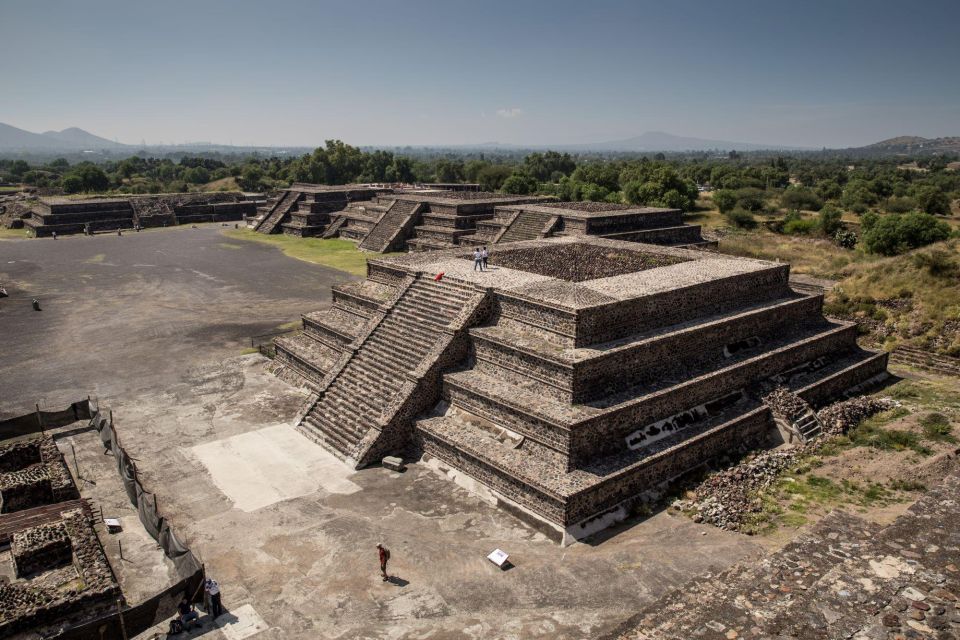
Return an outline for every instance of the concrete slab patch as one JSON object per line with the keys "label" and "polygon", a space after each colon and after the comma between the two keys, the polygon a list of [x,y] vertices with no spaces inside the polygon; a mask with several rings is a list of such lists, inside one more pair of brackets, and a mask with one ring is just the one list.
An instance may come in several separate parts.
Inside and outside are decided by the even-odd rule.
{"label": "concrete slab patch", "polygon": [[270,628],[249,603],[238,608],[222,615],[216,620],[216,624],[227,640],[243,640]]}
{"label": "concrete slab patch", "polygon": [[233,503],[235,507],[245,512],[251,512],[276,503],[309,494],[321,489],[328,493],[349,494],[360,490],[359,486],[347,478],[354,473],[335,457],[310,441],[287,424],[283,423],[223,439],[194,446],[189,451],[209,472],[214,483]]}

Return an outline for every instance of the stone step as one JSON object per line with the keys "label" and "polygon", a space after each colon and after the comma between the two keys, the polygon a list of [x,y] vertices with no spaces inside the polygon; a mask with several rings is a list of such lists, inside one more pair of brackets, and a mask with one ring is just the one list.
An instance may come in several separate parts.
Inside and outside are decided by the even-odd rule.
{"label": "stone step", "polygon": [[366,324],[366,319],[341,307],[335,306],[323,313],[304,318],[305,326],[309,328],[310,333],[317,335],[326,341],[331,341],[344,347],[355,339],[361,332]]}
{"label": "stone step", "polygon": [[407,351],[416,352],[435,342],[439,334],[437,329],[432,329],[418,324],[393,322],[386,322],[379,325],[378,330],[390,349],[395,345],[400,345]]}
{"label": "stone step", "polygon": [[380,359],[384,367],[398,372],[411,371],[423,356],[408,347],[401,350],[398,345],[402,342],[389,338],[382,338],[375,341],[367,341],[361,348],[370,355],[365,357],[365,362],[376,363],[376,359]]}
{"label": "stone step", "polygon": [[389,324],[385,323],[378,327],[374,334],[364,343],[364,347],[369,345],[373,351],[380,352],[395,361],[406,362],[422,358],[436,340],[424,334],[417,333],[410,327],[393,323]]}
{"label": "stone step", "polygon": [[343,457],[348,457],[352,455],[356,445],[361,440],[350,432],[344,431],[341,427],[336,424],[308,414],[300,425],[306,426],[311,431],[317,434],[322,442],[330,446]]}

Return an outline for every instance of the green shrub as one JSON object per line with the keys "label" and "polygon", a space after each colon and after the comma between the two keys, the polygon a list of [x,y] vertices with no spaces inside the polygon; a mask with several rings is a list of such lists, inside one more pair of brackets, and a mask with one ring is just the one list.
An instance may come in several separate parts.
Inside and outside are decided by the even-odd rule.
{"label": "green shrub", "polygon": [[858,238],[856,233],[852,231],[844,229],[839,229],[834,236],[835,243],[842,248],[847,249],[854,249],[858,241]]}
{"label": "green shrub", "polygon": [[842,214],[840,210],[833,206],[828,204],[821,209],[818,215],[817,222],[820,232],[829,237],[834,237],[843,228],[842,221]]}
{"label": "green shrub", "polygon": [[780,203],[782,207],[792,210],[806,210],[819,211],[823,206],[823,202],[819,196],[812,190],[804,187],[790,187],[783,192],[780,199]]}
{"label": "green shrub", "polygon": [[864,216],[863,222],[864,230],[862,239],[867,252],[885,255],[897,255],[916,248],[947,239],[950,235],[951,229],[945,222],[939,221],[930,214],[913,212],[906,214],[893,214],[882,216]]}
{"label": "green shrub", "polygon": [[960,269],[957,262],[949,252],[939,249],[931,249],[933,250],[918,253],[911,256],[911,260],[917,268],[926,270],[929,274],[935,277],[955,277]]}
{"label": "green shrub", "polygon": [[725,214],[726,218],[733,226],[746,229],[751,229],[757,227],[757,222],[752,212],[746,210],[737,208]]}
{"label": "green shrub", "polygon": [[818,222],[814,219],[794,219],[786,222],[783,227],[783,232],[790,235],[807,235],[815,232],[818,227]]}
{"label": "green shrub", "polygon": [[931,412],[922,417],[919,422],[923,430],[924,436],[928,439],[937,441],[956,442],[956,438],[951,435],[952,427],[949,420],[945,415],[935,412]]}

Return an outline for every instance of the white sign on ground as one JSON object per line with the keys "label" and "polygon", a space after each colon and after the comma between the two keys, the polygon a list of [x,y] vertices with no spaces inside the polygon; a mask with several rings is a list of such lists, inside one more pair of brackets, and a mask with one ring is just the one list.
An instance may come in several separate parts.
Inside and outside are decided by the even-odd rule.
{"label": "white sign on ground", "polygon": [[496,549],[487,556],[488,559],[502,569],[509,557],[507,553],[498,548]]}
{"label": "white sign on ground", "polygon": [[359,486],[347,478],[354,473],[334,456],[296,431],[287,424],[283,423],[223,439],[194,446],[189,451],[207,469],[216,487],[231,500],[236,508],[249,512],[286,500],[310,494],[320,489],[329,493],[348,494],[361,490]]}
{"label": "white sign on ground", "polygon": [[227,640],[242,640],[268,629],[269,627],[250,604],[245,604],[219,617],[215,622]]}

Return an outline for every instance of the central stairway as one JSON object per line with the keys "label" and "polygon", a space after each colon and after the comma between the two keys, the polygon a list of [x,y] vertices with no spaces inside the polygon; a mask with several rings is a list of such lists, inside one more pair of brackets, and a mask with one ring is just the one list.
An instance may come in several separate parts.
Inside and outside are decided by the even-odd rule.
{"label": "central stairway", "polygon": [[[412,401],[419,406],[432,406],[439,397],[439,386],[431,383],[431,369],[441,361],[446,350],[454,347],[454,340],[470,320],[484,296],[483,292],[468,285],[449,281],[438,281],[419,275],[413,277],[406,288],[401,287],[399,295],[365,337],[360,336],[341,361],[339,368],[330,372],[327,383],[300,423],[300,430],[310,438],[323,444],[340,457],[360,466],[376,461],[381,450],[389,450],[389,439],[395,431],[412,428],[412,415],[408,403]],[[438,379],[439,371],[433,371],[433,378]]]}
{"label": "central stairway", "polygon": [[401,200],[397,199],[358,246],[362,250],[384,253],[398,248],[400,243],[406,239],[416,222],[417,216],[423,208],[421,203],[415,201]]}
{"label": "central stairway", "polygon": [[550,214],[526,210],[521,210],[510,225],[498,240],[499,243],[503,243],[530,240],[536,239],[541,236],[546,225],[554,216]]}
{"label": "central stairway", "polygon": [[280,225],[289,215],[295,207],[298,200],[302,194],[298,191],[287,191],[255,226],[254,230],[262,233],[269,234],[275,233],[280,229]]}

